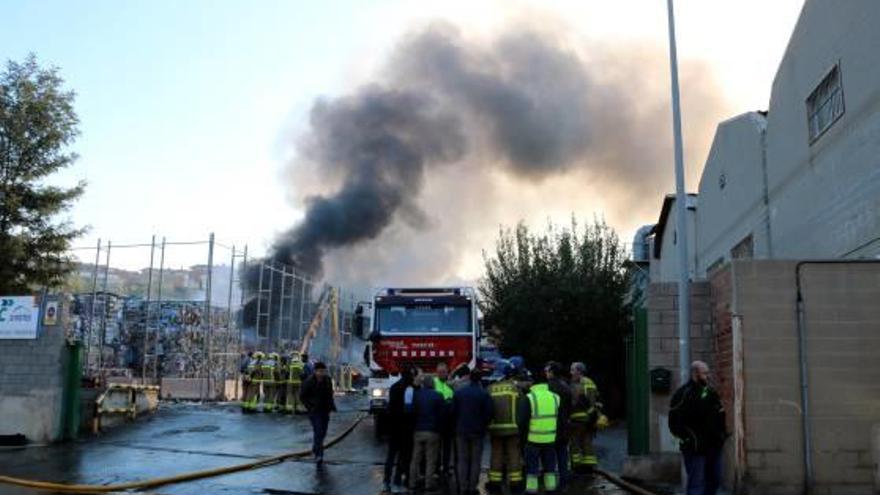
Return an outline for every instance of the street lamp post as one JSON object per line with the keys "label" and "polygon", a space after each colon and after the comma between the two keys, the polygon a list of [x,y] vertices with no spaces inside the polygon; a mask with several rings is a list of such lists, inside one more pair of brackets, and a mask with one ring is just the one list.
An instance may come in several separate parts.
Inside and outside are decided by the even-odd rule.
{"label": "street lamp post", "polygon": [[690,367],[690,331],[688,238],[686,214],[687,210],[684,172],[683,145],[681,126],[680,101],[675,33],[674,11],[673,0],[667,0],[668,14],[669,49],[671,81],[671,100],[672,104],[675,162],[676,202],[677,217],[676,222],[679,272],[678,291],[678,320],[680,385],[689,381]]}

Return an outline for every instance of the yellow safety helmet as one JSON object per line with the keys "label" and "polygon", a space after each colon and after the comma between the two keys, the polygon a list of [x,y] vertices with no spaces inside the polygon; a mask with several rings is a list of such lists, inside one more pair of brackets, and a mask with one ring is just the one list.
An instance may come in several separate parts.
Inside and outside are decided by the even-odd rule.
{"label": "yellow safety helmet", "polygon": [[277,352],[273,352],[269,354],[269,358],[277,360],[279,357],[278,353]]}
{"label": "yellow safety helmet", "polygon": [[301,361],[301,356],[299,352],[294,351],[291,355],[291,360],[296,361]]}
{"label": "yellow safety helmet", "polygon": [[253,353],[253,357],[257,359],[261,359],[265,357],[265,355],[264,353],[260,351],[257,351]]}

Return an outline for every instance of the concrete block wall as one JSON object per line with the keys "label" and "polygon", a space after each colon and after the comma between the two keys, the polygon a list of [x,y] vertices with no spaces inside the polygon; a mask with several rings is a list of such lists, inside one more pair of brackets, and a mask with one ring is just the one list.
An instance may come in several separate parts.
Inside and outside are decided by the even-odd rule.
{"label": "concrete block wall", "polygon": [[743,423],[744,466],[740,466],[744,485],[760,493],[798,493],[802,491],[803,481],[799,367],[796,323],[794,262],[772,261],[737,261],[730,266],[734,286],[733,309],[741,323],[743,354]]}
{"label": "concrete block wall", "polygon": [[815,478],[817,485],[833,485],[851,493],[861,490],[868,493],[873,481],[873,462],[871,458],[871,432],[873,425],[880,424],[880,309],[880,263],[867,264],[807,264],[801,266],[801,283],[805,314],[805,331],[807,338],[807,356],[814,449]]}
{"label": "concrete block wall", "polygon": [[[871,427],[880,423],[880,361],[877,357],[880,339],[880,263],[868,264],[808,264],[801,267],[801,286],[804,301],[813,449],[815,488],[817,494],[872,493],[873,460],[870,449]],[[743,489],[751,493],[784,494],[802,493],[804,475],[801,400],[797,330],[797,298],[796,261],[758,261],[736,260],[729,268],[734,291],[731,295],[732,311],[740,318],[743,347],[743,388],[742,405],[744,424],[741,441],[744,449],[742,472]]]}
{"label": "concrete block wall", "polygon": [[0,340],[0,425],[0,434],[23,434],[32,442],[49,442],[58,439],[61,432],[61,410],[63,397],[64,373],[66,362],[66,341],[63,324],[65,311],[62,309],[58,325],[42,327],[36,340]]}
{"label": "concrete block wall", "polygon": [[[670,370],[672,374],[672,392],[679,386],[678,374],[678,288],[676,283],[665,282],[649,284],[645,304],[648,315],[648,369],[663,368]],[[710,286],[708,282],[697,282],[690,285],[691,321],[690,325],[692,358],[707,361],[711,365],[714,361],[714,344],[712,335],[710,304]],[[668,430],[667,423],[670,393],[652,393],[649,406],[650,448],[652,452],[672,452],[677,450],[677,445]]]}

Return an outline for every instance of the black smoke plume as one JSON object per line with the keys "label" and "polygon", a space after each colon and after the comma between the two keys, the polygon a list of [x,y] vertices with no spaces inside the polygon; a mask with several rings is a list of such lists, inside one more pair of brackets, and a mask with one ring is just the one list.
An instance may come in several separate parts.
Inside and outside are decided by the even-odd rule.
{"label": "black smoke plume", "polygon": [[[441,167],[460,167],[465,170],[490,168],[525,181],[523,187],[576,170],[587,171],[611,194],[635,198],[659,193],[670,183],[661,162],[671,156],[668,128],[668,101],[657,86],[668,81],[659,51],[656,58],[635,51],[633,58],[602,47],[593,52],[551,32],[519,27],[486,42],[470,41],[451,25],[432,25],[402,39],[377,81],[338,98],[320,98],[312,107],[308,131],[301,137],[296,167],[308,163],[319,177],[339,186],[332,191],[305,197],[305,218],[277,238],[268,256],[274,260],[320,276],[326,254],[379,238],[397,220],[419,228],[430,224],[431,212],[422,212],[418,200],[424,186]],[[472,193],[466,183],[448,193],[451,203],[458,194]],[[709,86],[700,81],[693,94]],[[707,96],[707,107],[718,103]]]}

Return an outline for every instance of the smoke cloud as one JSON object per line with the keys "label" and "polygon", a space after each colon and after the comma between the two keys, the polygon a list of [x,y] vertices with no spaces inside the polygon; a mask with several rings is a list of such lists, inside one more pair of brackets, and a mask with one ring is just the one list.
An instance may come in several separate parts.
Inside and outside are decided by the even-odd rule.
{"label": "smoke cloud", "polygon": [[[292,178],[317,175],[321,186],[310,193],[300,188],[316,179],[294,181],[305,206],[305,218],[277,238],[270,257],[314,273],[336,276],[347,282],[370,285],[382,280],[433,282],[461,278],[460,266],[480,257],[480,242],[493,239],[499,224],[521,219],[602,210],[610,224],[628,228],[650,219],[671,182],[671,134],[669,130],[668,73],[664,51],[637,47],[609,47],[587,43],[535,26],[518,26],[489,40],[470,40],[450,24],[438,24],[419,30],[402,39],[374,83],[337,98],[320,99],[312,107],[308,131],[298,139],[298,158],[291,166]],[[687,156],[701,158],[723,104],[712,80],[702,67],[684,64],[681,79],[692,98],[685,101]]]}

